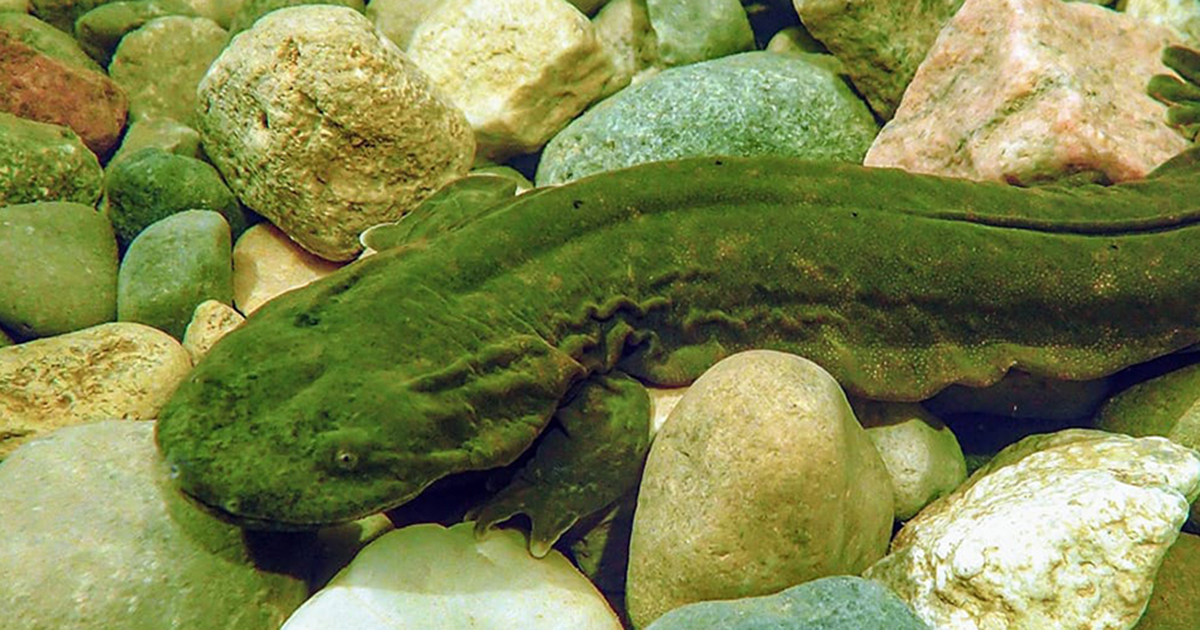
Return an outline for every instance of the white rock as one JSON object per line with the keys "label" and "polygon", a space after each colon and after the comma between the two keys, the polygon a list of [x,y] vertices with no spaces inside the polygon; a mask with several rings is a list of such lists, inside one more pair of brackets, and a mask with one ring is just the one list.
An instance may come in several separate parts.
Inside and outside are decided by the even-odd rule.
{"label": "white rock", "polygon": [[283,293],[306,285],[339,269],[341,265],[313,255],[303,249],[272,224],[263,222],[247,229],[239,238],[232,251],[233,267],[234,303],[242,313],[248,316],[268,301]]}
{"label": "white rock", "polygon": [[409,43],[408,54],[465,113],[475,131],[480,157],[497,160],[517,154],[534,152],[600,95],[614,71],[609,56],[596,37],[591,22],[566,0],[458,0],[444,4],[419,26]]}
{"label": "white rock", "polygon": [[882,581],[900,595],[926,622],[940,629],[1050,630],[1060,628],[1131,628],[1139,619],[1149,599],[1158,567],[1188,514],[1188,504],[1200,493],[1200,454],[1157,437],[1137,438],[1091,430],[1068,430],[1055,434],[1032,436],[1002,451],[955,492],[930,505],[904,527],[892,542],[892,553],[868,569],[862,576]]}
{"label": "white rock", "polygon": [[599,592],[556,550],[539,561],[528,554],[523,535],[514,530],[492,530],[481,541],[474,538],[472,521],[447,528],[434,524],[413,525],[384,535],[366,546],[349,566],[291,616],[283,630],[328,630],[332,628],[353,628],[357,630],[439,629],[458,630],[465,628],[504,630],[523,629],[621,630],[621,624]]}
{"label": "white rock", "polygon": [[1030,184],[1078,171],[1099,172],[1114,182],[1139,178],[1186,147],[1188,142],[1164,124],[1165,108],[1145,94],[1146,83],[1153,74],[1168,72],[1159,59],[1162,47],[1174,38],[1168,30],[1094,5],[1057,0],[968,0],[941,33],[908,87],[893,120],[879,133],[864,162],[868,166],[892,166],[912,171],[975,179]]}

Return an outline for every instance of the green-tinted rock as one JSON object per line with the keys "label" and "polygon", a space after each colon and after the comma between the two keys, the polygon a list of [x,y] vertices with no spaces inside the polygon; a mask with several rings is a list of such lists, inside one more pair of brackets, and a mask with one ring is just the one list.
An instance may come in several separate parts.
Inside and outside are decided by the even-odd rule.
{"label": "green-tinted rock", "polygon": [[73,331],[114,320],[116,313],[117,248],[111,226],[105,217],[87,205],[58,202],[41,202],[0,208],[0,260],[4,269],[0,276],[0,325],[20,339],[50,336]]}
{"label": "green-tinted rock", "polygon": [[0,11],[0,31],[5,31],[15,35],[17,39],[44,54],[67,64],[98,72],[103,72],[102,68],[86,54],[74,38],[60,30],[28,14]]}
{"label": "green-tinted rock", "polygon": [[228,41],[228,33],[212,20],[200,17],[168,16],[154,19],[124,37],[114,53],[109,69],[110,77],[123,88],[129,97],[129,111],[131,120],[166,117],[191,125],[195,123],[197,105],[196,92],[198,84]]}
{"label": "green-tinted rock", "polygon": [[176,15],[181,16],[195,16],[195,10],[184,0],[134,0],[114,2],[99,6],[85,14],[76,21],[74,29],[76,38],[90,54],[106,66],[124,36],[156,18]]}
{"label": "green-tinted rock", "polygon": [[102,188],[103,172],[96,157],[73,131],[66,127],[36,122],[0,112],[0,206],[43,201],[63,201],[94,205],[99,198]]}
{"label": "green-tinted rock", "polygon": [[110,169],[119,161],[134,154],[141,149],[154,148],[185,157],[201,159],[200,137],[198,131],[171,118],[155,118],[134,121],[128,128],[117,151],[109,161],[106,168]]}
{"label": "green-tinted rock", "polygon": [[805,57],[764,52],[752,52],[665,71],[643,83],[627,88],[581,115],[548,143],[535,177],[539,186],[566,182],[589,174],[653,161],[705,155],[783,155],[860,163],[879,129],[867,108],[826,64],[822,56]]}
{"label": "green-tinted rock", "polygon": [[1153,592],[1142,617],[1134,628],[1138,630],[1195,630],[1200,620],[1200,536],[1182,533],[1168,551],[1155,579]]}
{"label": "green-tinted rock", "polygon": [[748,18],[739,0],[646,0],[650,22],[656,35],[659,59],[665,66],[678,66],[696,63],[754,49],[754,37]]}
{"label": "green-tinted rock", "polygon": [[769,596],[688,604],[669,612],[647,626],[645,630],[689,630],[703,628],[726,630],[877,630],[925,630],[929,627],[917,617],[898,596],[877,582],[851,576],[834,576],[807,582]]}
{"label": "green-tinted rock", "polygon": [[0,12],[5,12],[28,13],[31,7],[29,5],[28,0],[0,0]]}
{"label": "green-tinted rock", "polygon": [[151,224],[178,212],[191,209],[211,210],[221,213],[229,224],[235,239],[246,227],[245,215],[237,199],[225,185],[218,172],[210,164],[196,159],[173,154],[158,148],[146,148],[133,153],[108,169],[105,179],[105,191],[107,199],[107,211],[120,244],[125,247],[144,229]]}
{"label": "green-tinted rock", "polygon": [[0,328],[0,347],[11,345],[15,343],[11,336],[7,334],[7,332]]}
{"label": "green-tinted rock", "polygon": [[297,576],[306,573],[315,542],[311,536],[254,534],[226,524],[194,508],[170,485],[169,474],[155,451],[153,422],[111,420],[67,428],[20,448],[0,465],[0,575],[4,576],[0,602],[5,630],[84,629],[160,630],[177,627],[192,630],[275,630],[306,599],[308,586]]}
{"label": "green-tinted rock", "polygon": [[108,0],[29,0],[34,15],[58,29],[69,34],[73,33],[74,22],[80,17],[97,6],[104,4]]}
{"label": "green-tinted rock", "polygon": [[233,18],[229,28],[229,33],[233,35],[250,27],[259,18],[268,13],[283,8],[312,4],[326,4],[351,8],[361,13],[365,13],[365,5],[363,0],[245,0]]}
{"label": "green-tinted rock", "polygon": [[162,330],[181,340],[195,308],[201,302],[211,299],[227,304],[232,302],[231,240],[228,225],[221,215],[210,211],[193,210],[175,214],[148,227],[130,245],[119,270],[117,294],[117,312],[119,320],[143,323]]}

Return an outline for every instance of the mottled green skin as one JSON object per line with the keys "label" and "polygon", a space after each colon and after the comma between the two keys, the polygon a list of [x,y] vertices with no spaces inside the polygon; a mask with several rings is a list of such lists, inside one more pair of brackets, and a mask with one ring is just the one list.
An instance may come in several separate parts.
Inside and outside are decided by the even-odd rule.
{"label": "mottled green skin", "polygon": [[299,527],[348,520],[404,503],[433,481],[451,473],[505,466],[529,446],[576,383],[593,373],[618,370],[655,385],[684,385],[723,356],[751,348],[777,349],[808,357],[829,370],[850,393],[871,399],[920,401],[950,383],[988,385],[1012,367],[1064,379],[1095,378],[1200,341],[1200,276],[1191,260],[1200,247],[1200,171],[1193,152],[1180,157],[1150,180],[1110,187],[1028,189],[786,158],[709,158],[643,165],[533,192],[425,244],[384,251],[272,302],[214,347],[161,413],[157,439],[183,490],[198,500],[254,526]]}

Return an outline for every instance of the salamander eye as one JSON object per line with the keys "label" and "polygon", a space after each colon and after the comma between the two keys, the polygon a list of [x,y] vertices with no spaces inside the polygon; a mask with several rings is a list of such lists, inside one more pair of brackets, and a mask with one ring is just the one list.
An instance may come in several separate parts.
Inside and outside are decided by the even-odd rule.
{"label": "salamander eye", "polygon": [[337,468],[346,471],[352,471],[356,469],[359,463],[359,457],[357,453],[345,448],[337,448],[334,454],[334,463]]}

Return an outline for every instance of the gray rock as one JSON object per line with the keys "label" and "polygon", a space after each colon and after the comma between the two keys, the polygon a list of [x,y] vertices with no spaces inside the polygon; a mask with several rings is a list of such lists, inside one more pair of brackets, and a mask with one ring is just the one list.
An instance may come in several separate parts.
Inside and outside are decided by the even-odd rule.
{"label": "gray rock", "polygon": [[43,202],[0,207],[0,305],[0,325],[21,339],[58,335],[113,320],[116,314],[117,249],[111,226],[106,218],[88,206],[72,203]]}
{"label": "gray rock", "polygon": [[117,320],[140,322],[163,330],[177,339],[182,339],[197,305],[211,298],[229,305],[232,301],[231,241],[228,225],[220,214],[211,211],[193,210],[175,214],[152,225],[140,234],[129,247],[119,271],[117,293]]}
{"label": "gray rock", "polygon": [[733,600],[693,603],[673,610],[647,626],[645,630],[688,630],[700,628],[727,630],[922,630],[929,628],[895,594],[877,582],[851,576],[834,576],[811,581],[789,588],[774,595]]}
{"label": "gray rock", "polygon": [[106,421],[65,429],[21,447],[0,465],[0,575],[5,575],[0,600],[6,630],[42,630],[46,628],[152,630],[168,628],[250,630],[275,630],[307,596],[307,585],[295,576],[309,571],[298,559],[306,556],[305,537],[251,534],[197,511],[170,487],[169,476],[155,452],[152,421]]}
{"label": "gray rock", "polygon": [[64,201],[93,205],[100,196],[103,172],[97,159],[76,133],[67,127],[37,122],[0,112],[0,206],[41,201]]}
{"label": "gray rock", "polygon": [[106,210],[121,246],[126,248],[138,234],[148,226],[175,213],[190,209],[211,210],[225,216],[235,238],[246,228],[246,218],[237,199],[225,185],[217,171],[209,164],[200,160],[170,153],[161,149],[153,147],[142,149],[111,165],[105,176]]}
{"label": "gray rock", "polygon": [[738,0],[646,0],[649,19],[656,37],[659,59],[665,67],[691,64],[754,49],[754,36],[745,11]]}
{"label": "gray rock", "polygon": [[643,83],[627,88],[581,115],[547,144],[535,179],[539,186],[561,183],[599,172],[652,161],[704,155],[784,155],[860,163],[879,129],[868,109],[826,64],[827,57],[753,52],[667,70]]}
{"label": "gray rock", "polygon": [[156,18],[175,15],[194,16],[196,11],[184,0],[133,0],[112,2],[96,7],[82,16],[76,21],[74,29],[76,38],[91,56],[107,66],[120,42],[125,35],[136,30],[148,22]]}

